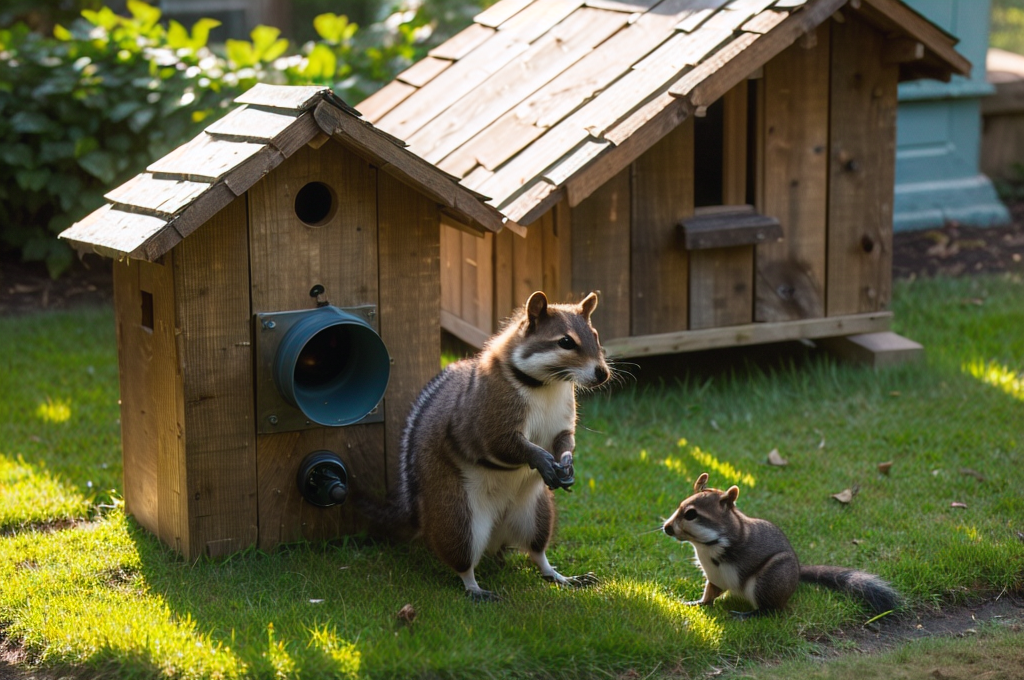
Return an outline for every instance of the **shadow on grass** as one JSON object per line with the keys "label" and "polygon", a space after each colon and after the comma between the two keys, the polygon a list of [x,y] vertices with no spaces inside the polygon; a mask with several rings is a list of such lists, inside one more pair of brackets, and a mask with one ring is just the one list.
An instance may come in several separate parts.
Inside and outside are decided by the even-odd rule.
{"label": "shadow on grass", "polygon": [[[476,604],[465,598],[459,579],[418,544],[387,545],[361,539],[325,544],[297,544],[267,554],[252,550],[218,562],[183,563],[132,521],[129,532],[139,552],[142,575],[148,590],[162,599],[177,619],[195,621],[196,628],[242,663],[252,676],[339,677],[354,675],[414,677],[438,674],[457,678],[529,673],[547,677],[579,677],[602,671],[649,670],[690,657],[703,663],[714,657],[723,635],[719,618],[684,606],[655,583],[620,580],[610,573],[599,587],[582,591],[562,590],[543,582],[525,557],[513,556],[504,567],[486,558],[478,571],[482,583],[502,594],[502,602]],[[402,623],[397,612],[411,604],[417,614],[411,623]]]}

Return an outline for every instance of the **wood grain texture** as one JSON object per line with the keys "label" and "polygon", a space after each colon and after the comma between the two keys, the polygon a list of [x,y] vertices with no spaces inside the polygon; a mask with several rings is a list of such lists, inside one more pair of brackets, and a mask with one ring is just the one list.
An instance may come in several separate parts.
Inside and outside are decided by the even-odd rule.
{"label": "wood grain texture", "polygon": [[[376,184],[376,172],[365,161],[334,142],[329,142],[318,150],[304,147],[249,191],[252,261],[253,313],[309,308],[315,305],[308,293],[316,283],[326,288],[325,297],[335,306],[353,306],[378,303]],[[333,191],[336,211],[323,226],[310,227],[301,222],[295,212],[296,194],[310,182],[322,182]]]}
{"label": "wood grain texture", "polygon": [[826,244],[829,101],[829,33],[822,29],[816,46],[812,50],[793,45],[764,67],[764,149],[763,194],[759,198],[759,212],[779,220],[784,236],[783,242],[759,245],[756,250],[757,270],[755,320],[767,322],[824,316],[824,295]]}
{"label": "wood grain texture", "polygon": [[247,212],[245,199],[240,197],[179,245],[173,255],[177,325],[177,343],[184,387],[184,428],[186,443],[187,494],[189,526],[188,549],[182,551],[191,558],[206,555],[215,557],[239,550],[256,543],[257,517],[253,375],[252,368]]}
{"label": "wood grain texture", "polygon": [[751,323],[753,314],[753,246],[690,251],[690,282],[689,329],[694,330],[723,327]]}
{"label": "wood grain texture", "polygon": [[96,210],[63,232],[60,237],[68,241],[77,249],[83,252],[94,252],[116,259],[120,259],[139,250],[148,240],[165,228],[168,221],[164,218],[117,210],[108,204]]}
{"label": "wood grain texture", "polygon": [[312,108],[320,99],[322,94],[329,91],[328,87],[315,85],[307,86],[284,86],[258,83],[235,99],[235,103],[257,105],[295,111],[302,111]]}
{"label": "wood grain texture", "polygon": [[172,180],[158,180],[148,173],[142,173],[103,196],[103,197],[123,210],[135,209],[139,212],[147,212],[155,216],[167,218],[177,213],[209,189],[211,185],[207,183]]}
{"label": "wood grain texture", "polygon": [[896,0],[865,0],[862,6],[863,11],[867,14],[872,10],[886,17],[891,24],[887,28],[895,27],[901,32],[905,32],[923,43],[928,50],[932,52],[955,72],[961,75],[970,75],[971,63],[954,49],[957,39],[948,34],[903,3]]}
{"label": "wood grain texture", "polygon": [[630,336],[631,303],[629,265],[631,204],[631,176],[627,168],[574,208],[571,213],[572,225],[572,288],[574,292],[599,291],[599,304],[592,318],[603,339]]}
{"label": "wood grain texture", "polygon": [[285,112],[269,110],[248,106],[243,106],[234,110],[208,127],[206,133],[235,141],[268,142],[293,124],[298,116],[298,112]]}
{"label": "wood grain texture", "polygon": [[495,235],[494,244],[494,303],[492,328],[496,330],[500,327],[502,321],[510,316],[517,304],[524,304],[521,302],[517,303],[514,297],[513,286],[514,275],[513,270],[513,255],[514,241],[519,240],[524,237],[519,237],[506,230]]}
{"label": "wood grain texture", "polygon": [[[400,440],[409,409],[425,385],[440,369],[440,306],[441,286],[439,260],[439,216],[436,204],[417,192],[385,175],[378,175],[378,237],[380,261],[380,332],[392,358],[391,376],[385,398],[385,433],[386,479],[388,488],[395,486],[398,473]],[[458,234],[463,238],[478,241],[490,261],[490,243],[473,236]],[[490,271],[481,267],[481,275],[490,282]],[[490,322],[489,295],[486,312],[488,326]]]}
{"label": "wood grain texture", "polygon": [[461,233],[461,277],[462,283],[461,318],[488,335],[493,331],[491,327],[493,312],[493,264],[492,243],[493,235],[488,234],[481,238],[473,234]]}
{"label": "wood grain texture", "polygon": [[365,99],[357,105],[357,110],[369,121],[375,123],[381,118],[416,91],[416,87],[401,82],[396,80],[386,85],[375,93]]}
{"label": "wood grain texture", "polygon": [[633,64],[674,34],[676,23],[694,12],[699,4],[698,0],[664,0],[632,24],[621,30],[500,118],[441,163],[442,168],[455,172],[469,164],[467,171],[478,162],[489,170],[495,170],[561,121],[583,103],[593,98],[617,78],[628,71]]}
{"label": "wood grain texture", "polygon": [[176,340],[178,329],[175,282],[174,254],[167,254],[160,263],[138,262],[140,292],[151,296],[153,322],[151,332],[143,327],[143,334],[151,333],[153,356],[149,367],[154,380],[149,386],[150,406],[153,410],[147,415],[153,427],[153,438],[140,444],[149,448],[155,443],[158,454],[156,493],[157,497],[159,525],[158,535],[162,541],[178,552],[185,552],[191,534],[188,515],[188,481],[190,472],[187,468],[185,413],[187,391],[183,383],[184,378],[178,362],[179,356]]}
{"label": "wood grain texture", "polygon": [[553,299],[559,302],[567,302],[574,298],[571,279],[572,253],[572,231],[571,216],[567,202],[563,200],[548,212],[550,216],[546,221],[546,228],[542,231],[544,268],[543,275],[543,290]]}
{"label": "wood grain texture", "polygon": [[462,232],[453,227],[445,226],[443,220],[440,232],[441,309],[445,310],[458,317],[462,317]]}
{"label": "wood grain texture", "polygon": [[[174,550],[187,554],[189,533],[184,465],[185,455],[182,412],[184,395],[175,342],[175,306],[172,256],[168,255],[163,265],[126,261],[113,263],[114,289],[120,382],[125,508],[136,520]],[[152,328],[143,326],[142,294],[149,294],[152,305]]]}
{"label": "wood grain texture", "polygon": [[376,124],[389,133],[406,140],[446,109],[505,65],[529,48],[529,43],[519,39],[515,32],[498,31],[463,59],[458,61],[378,120]]}
{"label": "wood grain texture", "polygon": [[[377,202],[377,172],[367,162],[331,140],[317,150],[305,146],[249,191],[250,231],[250,262],[252,274],[252,313],[313,308],[315,303],[308,294],[316,283],[325,286],[325,298],[335,306],[379,305]],[[298,465],[305,456],[321,447],[333,451],[349,463],[353,482],[371,489],[383,489],[385,474],[383,423],[336,428],[319,428],[294,435],[290,433],[259,435],[256,462],[259,480],[260,547],[267,550],[280,541],[298,537],[316,539],[336,537],[342,530],[355,531],[360,525],[350,504],[323,509],[309,506],[300,499],[295,479]],[[296,193],[309,182],[323,182],[334,192],[336,211],[322,227],[307,227],[295,214]]]}
{"label": "wood grain texture", "polygon": [[881,63],[877,56],[886,38],[855,15],[842,24],[832,23],[832,91],[831,95],[828,226],[828,262],[826,310],[829,316],[873,311],[888,308],[891,296],[892,258],[892,220],[894,196],[898,65]]}
{"label": "wood grain texture", "polygon": [[426,124],[407,140],[413,150],[428,161],[438,162],[539,88],[591,51],[608,37],[626,25],[628,16],[618,12],[581,8],[535,42],[516,60],[499,70],[444,112]]}
{"label": "wood grain texture", "polygon": [[455,178],[445,174],[432,165],[398,145],[384,134],[370,125],[338,109],[326,101],[315,110],[316,119],[323,130],[361,155],[373,159],[379,167],[403,182],[422,191],[461,218],[464,223],[479,225],[481,230],[500,231],[504,225],[504,218],[497,210],[483,203],[480,196],[460,186]]}
{"label": "wood grain texture", "polygon": [[602,342],[610,358],[633,357],[666,354],[803,339],[812,339],[862,333],[885,331],[890,328],[892,312],[876,312],[858,315],[768,323],[756,323],[727,327],[685,331],[647,336],[628,337]]}
{"label": "wood grain texture", "polygon": [[205,132],[146,167],[147,172],[176,179],[211,183],[218,180],[264,148],[264,143],[237,142],[214,138]]}
{"label": "wood grain texture", "polygon": [[396,76],[396,79],[400,81],[418,88],[423,86],[450,66],[452,61],[427,55],[428,56],[416,62],[406,70]]}
{"label": "wood grain texture", "polygon": [[523,306],[531,294],[544,288],[544,231],[553,228],[551,213],[548,213],[528,227],[526,237],[512,239],[513,307]]}
{"label": "wood grain texture", "polygon": [[744,79],[726,93],[723,99],[723,147],[722,151],[723,169],[723,204],[728,205],[746,205],[747,175],[748,126],[748,82]]}
{"label": "wood grain texture", "polygon": [[672,131],[635,161],[632,178],[631,273],[631,335],[644,335],[687,329],[688,285],[688,255],[677,228],[679,221],[694,213],[694,127],[692,117]]}
{"label": "wood grain texture", "polygon": [[303,460],[312,452],[326,450],[338,454],[347,468],[350,488],[357,487],[379,495],[383,493],[384,483],[383,449],[384,445],[384,423],[353,425],[341,428],[320,428],[290,433],[261,434],[257,436],[257,449],[259,512],[259,532],[258,545],[261,550],[270,550],[278,545],[302,540],[315,541],[330,540],[366,529],[365,519],[355,510],[352,502],[326,508],[313,506],[303,499],[297,488],[297,472]]}

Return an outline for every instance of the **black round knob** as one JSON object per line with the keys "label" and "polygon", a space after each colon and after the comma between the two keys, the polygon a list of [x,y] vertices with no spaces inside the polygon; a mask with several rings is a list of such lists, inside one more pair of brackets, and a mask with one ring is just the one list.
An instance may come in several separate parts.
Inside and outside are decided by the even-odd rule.
{"label": "black round knob", "polygon": [[300,465],[297,477],[297,484],[301,494],[309,503],[321,507],[328,507],[344,503],[347,497],[348,476],[346,467],[338,455],[330,451],[323,450],[310,453]]}

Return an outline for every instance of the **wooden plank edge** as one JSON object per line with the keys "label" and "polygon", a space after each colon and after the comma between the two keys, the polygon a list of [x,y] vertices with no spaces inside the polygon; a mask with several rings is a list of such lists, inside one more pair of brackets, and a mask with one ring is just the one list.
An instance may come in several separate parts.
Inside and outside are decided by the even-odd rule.
{"label": "wooden plank edge", "polygon": [[453,178],[405,148],[394,144],[389,135],[384,135],[368,122],[348,116],[325,100],[314,111],[316,122],[322,130],[339,141],[376,160],[378,167],[409,186],[429,196],[461,217],[467,223],[479,226],[482,230],[497,233],[505,226],[506,218],[495,208],[482,202],[478,197],[456,182]]}
{"label": "wooden plank edge", "polygon": [[[672,96],[688,98],[694,108],[710,106],[756,68],[762,66],[791,45],[804,34],[820,25],[846,4],[847,0],[818,0],[814,4],[795,11],[765,35],[747,34],[755,37],[741,52],[702,79],[694,81],[701,73],[701,65],[682,77],[669,91]],[[754,45],[759,46],[757,50],[751,49]]]}
{"label": "wooden plank edge", "polygon": [[920,361],[924,358],[925,351],[922,345],[908,338],[899,335],[891,331],[878,332],[823,338],[818,341],[822,347],[840,359],[869,366],[875,369],[885,368],[902,364]]}
{"label": "wooden plank edge", "polygon": [[482,348],[491,335],[458,317],[449,311],[441,309],[440,312],[440,327],[466,343],[478,349]]}
{"label": "wooden plank edge", "polygon": [[858,11],[865,15],[868,7],[883,15],[900,30],[924,43],[928,50],[934,53],[957,73],[969,77],[972,69],[972,63],[954,48],[958,41],[933,23],[898,0],[862,0]]}
{"label": "wooden plank edge", "polygon": [[687,99],[666,99],[667,105],[642,124],[619,144],[607,149],[578,172],[565,183],[565,193],[570,207],[575,207],[609,180],[617,175],[691,115],[693,108]]}
{"label": "wooden plank edge", "polygon": [[775,342],[887,331],[890,327],[893,314],[888,311],[871,313],[781,322],[744,324],[736,326],[613,339],[603,343],[607,354],[612,357],[631,357],[678,353],[725,347],[742,346]]}

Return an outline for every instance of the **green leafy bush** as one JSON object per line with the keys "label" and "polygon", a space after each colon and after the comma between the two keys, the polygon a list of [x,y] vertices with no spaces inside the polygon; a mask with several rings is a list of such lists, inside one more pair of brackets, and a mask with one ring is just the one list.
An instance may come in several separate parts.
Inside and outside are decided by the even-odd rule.
{"label": "green leafy bush", "polygon": [[224,109],[240,89],[250,84],[237,77],[228,78],[221,61],[206,48],[206,37],[217,21],[200,20],[190,32],[173,22],[166,29],[158,23],[161,12],[143,2],[129,1],[130,17],[120,17],[107,8],[82,12],[84,18],[69,29],[57,25],[54,38],[44,38],[19,25],[0,32],[0,238],[5,249],[17,250],[26,261],[45,261],[54,277],[72,262],[72,252],[54,236],[103,202],[103,193],[142,169],[196,132],[205,119]]}
{"label": "green leafy bush", "polygon": [[258,82],[329,85],[347,101],[358,102],[407,67],[425,47],[419,44],[431,31],[432,14],[424,10],[400,12],[361,31],[344,16],[327,13],[315,17],[314,27],[320,39],[306,43],[294,55],[276,27],[259,26],[252,31],[250,41],[228,40],[221,56],[206,46],[210,30],[220,24],[213,19],[201,19],[189,30],[173,20],[164,27],[159,9],[139,0],[128,0],[129,17],[119,16],[109,9],[87,10],[68,29],[57,23],[52,39],[32,32],[22,23],[0,31],[0,248],[30,261],[44,261],[56,278],[73,260],[72,251],[55,235],[103,203],[103,194],[192,136],[226,110],[234,96]]}

